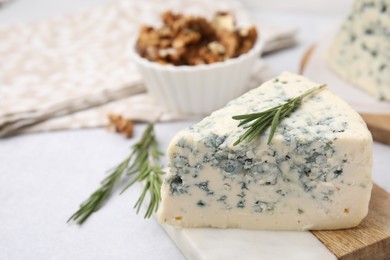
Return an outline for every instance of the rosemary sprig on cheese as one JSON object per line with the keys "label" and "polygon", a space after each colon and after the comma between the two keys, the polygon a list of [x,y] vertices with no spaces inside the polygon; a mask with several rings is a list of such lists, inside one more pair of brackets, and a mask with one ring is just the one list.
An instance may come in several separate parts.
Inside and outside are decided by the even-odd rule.
{"label": "rosemary sprig on cheese", "polygon": [[163,173],[162,167],[159,163],[159,159],[163,154],[159,151],[157,142],[155,136],[154,127],[153,123],[149,123],[140,140],[132,146],[132,151],[130,155],[116,167],[111,172],[101,183],[101,187],[93,193],[67,221],[75,221],[81,225],[87,220],[89,216],[101,208],[122,179],[134,177],[125,187],[121,193],[131,186],[135,183],[145,181],[145,184],[142,192],[134,207],[136,208],[138,213],[143,202],[146,198],[148,192],[150,196],[148,207],[144,217],[149,218],[157,209],[160,202],[160,190],[162,181],[161,177]]}
{"label": "rosemary sprig on cheese", "polygon": [[303,98],[313,94],[318,91],[322,90],[327,85],[322,85],[317,87],[312,88],[299,96],[289,100],[285,103],[281,105],[271,108],[262,112],[247,114],[238,115],[231,117],[235,120],[242,120],[237,127],[243,126],[244,129],[247,129],[234,144],[237,145],[247,139],[247,142],[251,142],[255,138],[265,132],[268,127],[271,127],[270,133],[268,139],[267,144],[270,144],[275,132],[277,127],[283,118],[289,115],[294,111],[301,105]]}

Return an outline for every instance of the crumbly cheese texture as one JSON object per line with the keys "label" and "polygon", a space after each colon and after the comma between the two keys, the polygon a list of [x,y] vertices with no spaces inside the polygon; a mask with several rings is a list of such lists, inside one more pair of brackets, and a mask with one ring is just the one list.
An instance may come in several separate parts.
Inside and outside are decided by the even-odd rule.
{"label": "crumbly cheese texture", "polygon": [[349,16],[343,23],[336,36],[328,52],[327,57],[328,63],[333,70],[343,78],[381,100],[385,100],[390,101],[390,0],[355,0],[352,13]]}
{"label": "crumbly cheese texture", "polygon": [[259,112],[284,103],[289,99],[296,97],[307,90],[319,85],[301,76],[286,72],[230,102],[223,108],[213,113],[197,124],[177,133],[168,147],[168,171],[162,186],[162,204],[158,213],[159,222],[184,227],[199,227],[238,228],[272,230],[308,230],[348,228],[358,225],[367,214],[372,185],[371,179],[372,157],[372,137],[361,117],[342,100],[326,89],[304,99],[300,107],[289,116],[283,119],[277,128],[271,143],[267,145],[269,130],[249,143],[245,141],[236,146],[232,145],[245,130],[241,127],[237,127],[238,121],[231,118],[235,115]]}

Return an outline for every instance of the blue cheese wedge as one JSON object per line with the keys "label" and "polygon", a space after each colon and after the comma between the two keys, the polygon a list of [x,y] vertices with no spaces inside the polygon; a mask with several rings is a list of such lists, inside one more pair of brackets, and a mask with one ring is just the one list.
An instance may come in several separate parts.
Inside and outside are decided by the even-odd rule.
{"label": "blue cheese wedge", "polygon": [[372,157],[372,137],[361,117],[342,100],[326,89],[304,99],[302,105],[288,117],[281,121],[270,144],[266,144],[270,129],[250,143],[244,141],[236,146],[232,145],[242,135],[244,128],[237,127],[238,121],[231,119],[234,115],[260,112],[284,103],[310,89],[319,85],[301,76],[286,72],[232,101],[197,124],[177,133],[168,147],[168,169],[162,188],[162,205],[159,210],[158,217],[161,223],[184,227],[201,227],[238,228],[272,230],[308,230],[349,228],[358,225],[367,214],[372,185],[371,179]]}
{"label": "blue cheese wedge", "polygon": [[343,78],[381,100],[386,100],[390,101],[390,0],[355,0],[352,13],[349,16],[343,23],[331,45],[327,57],[328,63],[333,70]]}

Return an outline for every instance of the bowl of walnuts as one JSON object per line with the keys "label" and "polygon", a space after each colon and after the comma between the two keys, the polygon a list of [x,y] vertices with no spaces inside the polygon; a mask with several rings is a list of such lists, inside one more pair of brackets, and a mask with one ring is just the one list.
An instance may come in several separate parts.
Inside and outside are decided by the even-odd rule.
{"label": "bowl of walnuts", "polygon": [[251,26],[244,28],[237,28],[235,18],[231,13],[223,12],[217,12],[211,20],[201,17],[173,13],[168,11],[162,14],[162,26],[158,28],[143,25],[135,42],[133,59],[144,81],[147,90],[167,111],[184,115],[206,115],[217,109],[222,107],[229,101],[243,94],[246,90],[246,83],[256,60],[261,54],[262,44],[255,27]]}

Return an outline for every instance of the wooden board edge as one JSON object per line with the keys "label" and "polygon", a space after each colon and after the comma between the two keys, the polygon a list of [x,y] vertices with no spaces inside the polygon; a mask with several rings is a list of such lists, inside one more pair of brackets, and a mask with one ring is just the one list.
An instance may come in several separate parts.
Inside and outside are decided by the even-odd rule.
{"label": "wooden board edge", "polygon": [[[366,218],[357,227],[349,229],[339,230],[315,231],[310,232],[322,243],[339,259],[345,260],[354,259],[385,259],[390,258],[390,194],[374,183],[369,208],[369,212]],[[370,241],[366,244],[363,243],[361,237],[356,237],[357,235],[362,236],[366,239],[368,235]],[[357,242],[353,244],[355,240]]]}
{"label": "wooden board edge", "polygon": [[366,123],[368,128],[370,131],[373,137],[373,139],[379,142],[390,145],[390,115],[384,114],[370,114],[360,113],[360,114]]}
{"label": "wooden board edge", "polygon": [[305,51],[302,57],[299,68],[299,74],[303,75],[303,74],[312,55],[312,54],[316,47],[316,44],[314,43],[310,45],[309,45],[308,49]]}

